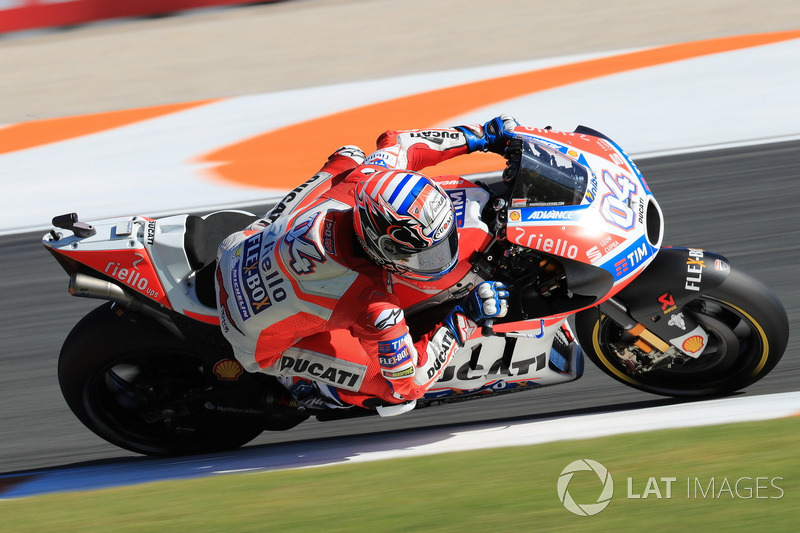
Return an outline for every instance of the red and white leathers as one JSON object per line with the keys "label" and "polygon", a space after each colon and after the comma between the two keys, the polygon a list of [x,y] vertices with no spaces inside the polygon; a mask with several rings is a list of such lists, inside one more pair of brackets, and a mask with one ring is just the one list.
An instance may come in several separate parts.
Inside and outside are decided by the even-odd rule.
{"label": "red and white leathers", "polygon": [[313,178],[290,193],[276,214],[228,237],[221,245],[218,260],[217,285],[221,327],[236,356],[247,371],[316,381],[330,397],[344,404],[370,406],[419,399],[438,378],[458,347],[455,333],[442,322],[416,340],[411,338],[399,300],[392,290],[392,275],[368,259],[354,237],[353,222],[354,190],[357,183],[379,173],[393,173],[400,169],[415,171],[469,152],[466,135],[457,129],[387,131],[378,138],[378,149],[359,166],[360,160],[337,151]]}

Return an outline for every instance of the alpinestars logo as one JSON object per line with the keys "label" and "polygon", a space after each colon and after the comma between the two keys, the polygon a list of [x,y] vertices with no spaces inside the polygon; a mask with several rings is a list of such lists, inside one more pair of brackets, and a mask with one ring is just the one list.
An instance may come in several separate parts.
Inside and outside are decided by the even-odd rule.
{"label": "alpinestars logo", "polygon": [[404,319],[404,315],[402,309],[397,308],[393,308],[382,311],[375,320],[374,325],[376,329],[380,330],[387,329],[399,323]]}

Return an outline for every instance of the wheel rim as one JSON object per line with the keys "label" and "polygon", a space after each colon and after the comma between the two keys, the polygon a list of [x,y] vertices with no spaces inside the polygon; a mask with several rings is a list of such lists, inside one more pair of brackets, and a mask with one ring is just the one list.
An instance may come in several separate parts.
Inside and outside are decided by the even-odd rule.
{"label": "wheel rim", "polygon": [[689,359],[681,365],[674,365],[670,368],[658,368],[651,371],[633,376],[626,373],[622,364],[611,349],[610,344],[631,341],[631,337],[607,317],[601,317],[595,335],[596,346],[604,359],[603,363],[613,374],[623,373],[626,380],[638,387],[653,392],[674,395],[692,395],[709,394],[739,388],[739,384],[758,372],[763,365],[768,353],[766,336],[762,328],[746,313],[737,307],[721,300],[704,296],[685,306],[684,311],[698,322],[709,334],[708,343],[703,353],[697,360]]}
{"label": "wheel rim", "polygon": [[202,363],[190,354],[131,354],[121,358],[94,375],[84,390],[84,403],[88,414],[94,422],[124,441],[133,442],[144,449],[160,453],[165,445],[170,446],[195,437],[198,430],[197,421],[193,421],[186,402],[202,390],[204,383]]}

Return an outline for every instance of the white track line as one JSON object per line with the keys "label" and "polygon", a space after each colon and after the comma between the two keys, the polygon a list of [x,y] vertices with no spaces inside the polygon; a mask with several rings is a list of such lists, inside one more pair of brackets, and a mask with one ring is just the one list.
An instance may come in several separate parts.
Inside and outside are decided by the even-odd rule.
{"label": "white track line", "polygon": [[609,413],[595,414],[518,423],[502,426],[488,424],[461,431],[442,431],[441,435],[422,445],[413,444],[402,437],[398,437],[396,449],[392,450],[358,453],[348,458],[348,462],[360,462],[428,455],[458,451],[532,445],[559,441],[596,438],[629,433],[767,420],[796,416],[800,416],[800,391],[756,396],[746,396]]}

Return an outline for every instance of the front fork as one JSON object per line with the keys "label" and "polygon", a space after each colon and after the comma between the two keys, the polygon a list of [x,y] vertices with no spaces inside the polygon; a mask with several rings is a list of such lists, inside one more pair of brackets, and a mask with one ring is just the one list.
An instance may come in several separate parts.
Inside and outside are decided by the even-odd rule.
{"label": "front fork", "polygon": [[[675,354],[676,350],[686,356],[692,358],[699,358],[707,345],[709,335],[701,324],[697,323],[692,316],[682,311],[675,314],[668,320],[667,327],[676,328],[681,332],[676,332],[671,329],[660,328],[656,330],[653,328],[649,329],[644,325],[632,318],[623,304],[612,298],[598,306],[600,311],[616,322],[630,334],[637,338],[634,344],[646,353],[651,354],[655,350],[664,353],[671,352]],[[660,335],[667,335],[666,340]]]}
{"label": "front fork", "polygon": [[[598,306],[599,310],[611,320],[615,322],[634,338],[632,343],[639,352],[647,357],[648,364],[643,366],[638,353],[624,346],[615,348],[616,354],[631,371],[635,372],[646,371],[665,364],[669,364],[677,360],[684,360],[688,357],[695,358],[700,356],[707,343],[708,334],[698,323],[692,328],[690,337],[695,339],[696,347],[692,350],[683,349],[686,343],[677,338],[666,340],[631,317],[624,305],[619,301],[612,298]],[[695,322],[690,319],[690,324]]]}

